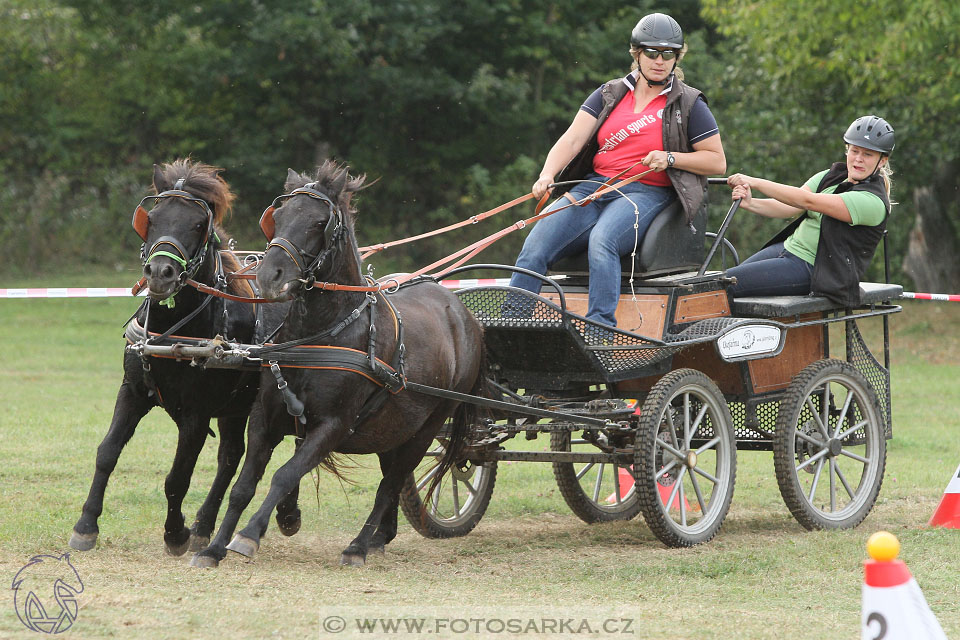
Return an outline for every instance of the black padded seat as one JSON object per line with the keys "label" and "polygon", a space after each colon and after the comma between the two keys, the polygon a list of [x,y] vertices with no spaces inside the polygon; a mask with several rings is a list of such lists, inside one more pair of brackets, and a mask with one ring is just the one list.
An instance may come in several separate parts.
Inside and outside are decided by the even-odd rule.
{"label": "black padded seat", "polygon": [[[643,278],[698,269],[705,255],[705,240],[706,212],[703,208],[695,220],[693,229],[687,224],[685,213],[679,200],[675,200],[653,220],[642,241],[637,257],[635,272],[636,277]],[[578,276],[588,275],[588,259],[585,253],[559,260],[549,271],[549,275],[564,274]],[[629,277],[631,270],[631,255],[626,255],[621,260],[621,270],[624,277]]]}
{"label": "black padded seat", "polygon": [[[823,297],[806,295],[808,296],[785,296],[743,297],[733,299],[732,314],[737,317],[761,317],[765,318],[786,317],[802,314],[839,309],[838,305]],[[902,298],[903,286],[895,284],[861,282],[860,287],[862,300],[861,307],[882,303]]]}

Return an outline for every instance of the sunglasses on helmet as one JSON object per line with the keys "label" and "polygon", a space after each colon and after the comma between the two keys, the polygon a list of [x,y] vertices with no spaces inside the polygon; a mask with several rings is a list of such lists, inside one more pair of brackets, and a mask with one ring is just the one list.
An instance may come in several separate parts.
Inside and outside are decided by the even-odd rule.
{"label": "sunglasses on helmet", "polygon": [[664,50],[653,48],[642,48],[641,53],[650,59],[655,61],[658,57],[662,56],[665,61],[674,59],[678,54],[677,50],[670,49]]}

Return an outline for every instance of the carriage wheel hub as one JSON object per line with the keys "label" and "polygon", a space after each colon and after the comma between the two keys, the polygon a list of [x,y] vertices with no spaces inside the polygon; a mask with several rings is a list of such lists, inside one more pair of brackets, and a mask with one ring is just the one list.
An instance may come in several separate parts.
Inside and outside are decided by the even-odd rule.
{"label": "carriage wheel hub", "polygon": [[691,469],[696,468],[698,459],[696,452],[691,450],[686,454],[685,461],[686,466]]}
{"label": "carriage wheel hub", "polygon": [[838,439],[835,438],[830,440],[828,444],[829,454],[831,457],[835,457],[839,455],[842,451],[842,442]]}

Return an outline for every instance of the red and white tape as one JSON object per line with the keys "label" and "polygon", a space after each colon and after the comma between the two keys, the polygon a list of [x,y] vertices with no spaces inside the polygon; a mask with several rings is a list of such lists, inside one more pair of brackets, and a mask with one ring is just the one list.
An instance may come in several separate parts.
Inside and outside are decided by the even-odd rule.
{"label": "red and white tape", "polygon": [[[103,288],[89,287],[82,288],[0,288],[0,299],[7,298],[17,299],[30,298],[94,298],[117,297],[131,297],[130,288]],[[442,285],[450,289],[458,289],[476,286],[504,286],[510,283],[508,279],[491,279],[482,279],[446,280],[441,281]]]}
{"label": "red and white tape", "polygon": [[[0,288],[0,299],[7,298],[93,298],[116,297],[130,297],[131,293],[129,288],[106,288],[89,287],[85,288]],[[483,279],[444,280],[439,283],[450,289],[458,289],[477,286],[505,286],[509,284],[509,279],[503,278],[489,278]],[[903,292],[902,298],[909,299],[956,302],[960,302],[960,295],[907,292]]]}
{"label": "red and white tape", "polygon": [[917,292],[903,292],[902,296],[903,298],[912,299],[938,301],[960,302],[960,295],[948,294],[916,293]]}

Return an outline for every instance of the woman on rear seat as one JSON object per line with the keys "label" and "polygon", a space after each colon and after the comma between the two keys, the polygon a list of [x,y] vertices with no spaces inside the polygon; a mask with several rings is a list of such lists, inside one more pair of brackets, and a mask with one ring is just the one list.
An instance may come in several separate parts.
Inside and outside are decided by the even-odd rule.
{"label": "woman on rear seat", "polygon": [[[846,144],[846,160],[814,175],[800,188],[739,174],[731,175],[727,181],[733,188],[732,199],[741,198],[741,208],[771,218],[798,218],[765,245],[763,249],[726,273],[737,281],[727,292],[733,297],[813,294],[826,297],[841,306],[857,306],[860,302],[860,282],[883,234],[890,209],[890,177],[889,157],[894,147],[894,130],[884,119],[871,115],[858,118],[848,127],[843,137]],[[752,188],[767,194],[768,199],[752,198]]]}
{"label": "woman on rear seat", "polygon": [[[570,207],[538,222],[526,239],[516,265],[544,275],[558,259],[588,251],[590,274],[587,318],[613,326],[621,287],[620,257],[638,248],[652,220],[679,195],[689,223],[703,203],[708,175],[725,173],[726,163],[717,125],[702,92],[685,84],[678,64],[686,51],[681,27],[672,17],[656,12],[641,19],[632,32],[630,52],[634,60],[633,71],[625,77],[610,80],[588,97],[569,127],[550,150],[532,192],[540,199],[553,181],[590,180],[573,186],[556,185],[553,196],[567,194],[550,205],[553,210],[589,195],[610,178],[624,179],[651,169],[655,170],[621,189],[626,198],[613,191],[582,207]],[[533,276],[514,273],[510,285],[538,293],[542,282]],[[504,311],[508,315],[523,315],[508,303]]]}

